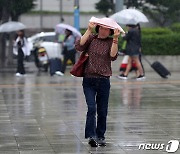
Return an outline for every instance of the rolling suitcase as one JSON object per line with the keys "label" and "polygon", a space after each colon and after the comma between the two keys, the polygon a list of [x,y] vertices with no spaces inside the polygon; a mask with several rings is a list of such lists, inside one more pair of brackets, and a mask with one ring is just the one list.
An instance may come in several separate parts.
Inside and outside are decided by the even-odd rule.
{"label": "rolling suitcase", "polygon": [[50,68],[50,74],[51,76],[55,74],[55,72],[60,71],[61,71],[62,63],[61,64],[61,59],[57,58],[53,58],[49,60]]}
{"label": "rolling suitcase", "polygon": [[148,59],[144,56],[143,57],[148,64],[163,78],[168,78],[168,75],[172,75],[171,74],[167,68],[160,63],[161,62],[156,61],[151,64]]}

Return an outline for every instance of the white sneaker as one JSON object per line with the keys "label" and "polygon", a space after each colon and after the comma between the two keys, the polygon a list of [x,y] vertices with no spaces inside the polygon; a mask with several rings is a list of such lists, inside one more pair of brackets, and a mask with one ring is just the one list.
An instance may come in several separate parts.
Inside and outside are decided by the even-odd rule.
{"label": "white sneaker", "polygon": [[64,73],[60,72],[61,71],[56,71],[55,74],[60,76],[64,76]]}
{"label": "white sneaker", "polygon": [[23,75],[17,72],[15,75],[18,77],[22,76]]}
{"label": "white sneaker", "polygon": [[116,77],[120,78],[119,79],[127,80],[129,78],[123,74],[120,75]]}
{"label": "white sneaker", "polygon": [[145,76],[144,75],[140,75],[135,79],[137,80],[141,80],[145,79]]}
{"label": "white sneaker", "polygon": [[77,76],[75,76],[71,74],[72,75],[70,76],[75,78]]}

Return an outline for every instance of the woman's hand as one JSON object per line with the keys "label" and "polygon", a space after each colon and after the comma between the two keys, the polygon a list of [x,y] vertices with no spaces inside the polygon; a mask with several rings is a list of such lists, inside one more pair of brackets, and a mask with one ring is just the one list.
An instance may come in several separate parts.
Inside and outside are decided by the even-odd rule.
{"label": "woman's hand", "polygon": [[90,22],[89,21],[88,29],[91,33],[92,32],[93,28],[95,28],[97,24]]}
{"label": "woman's hand", "polygon": [[89,22],[88,27],[86,31],[83,36],[82,36],[80,40],[80,44],[81,46],[84,45],[87,40],[88,40],[89,36],[89,34],[90,36],[94,27],[95,29],[96,25],[96,24],[92,22]]}
{"label": "woman's hand", "polygon": [[120,34],[120,30],[116,28],[115,30],[114,28],[114,39],[117,39],[118,38]]}

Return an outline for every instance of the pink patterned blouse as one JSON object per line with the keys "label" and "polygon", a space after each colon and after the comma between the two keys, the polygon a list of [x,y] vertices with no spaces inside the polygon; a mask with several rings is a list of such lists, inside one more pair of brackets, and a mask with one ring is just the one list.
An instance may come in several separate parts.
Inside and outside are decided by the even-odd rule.
{"label": "pink patterned blouse", "polygon": [[108,78],[112,75],[111,62],[117,59],[117,54],[115,57],[111,57],[110,54],[112,43],[113,39],[109,37],[105,39],[101,39],[96,36],[98,35],[90,35],[88,39],[84,45],[82,47],[80,44],[80,40],[76,41],[75,46],[76,50],[79,51],[85,51],[89,54],[89,58],[85,68],[85,77],[95,77],[95,78],[99,77],[103,77]]}

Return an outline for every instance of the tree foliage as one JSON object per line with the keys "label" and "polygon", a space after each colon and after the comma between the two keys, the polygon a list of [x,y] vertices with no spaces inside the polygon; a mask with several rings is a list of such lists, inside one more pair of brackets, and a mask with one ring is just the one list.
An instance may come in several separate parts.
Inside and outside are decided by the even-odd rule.
{"label": "tree foliage", "polygon": [[154,20],[158,25],[163,26],[167,25],[179,20],[180,12],[180,0],[125,0],[125,6],[126,4],[127,8],[132,7],[138,8],[142,10]]}
{"label": "tree foliage", "polygon": [[100,0],[99,2],[95,4],[96,6],[95,7],[98,11],[102,13],[106,16],[109,16],[109,13],[114,11],[114,5],[113,0]]}
{"label": "tree foliage", "polygon": [[[158,25],[163,27],[164,26],[169,25],[174,22],[176,22],[180,20],[179,15],[180,17],[180,0],[124,0],[124,5],[128,8],[132,7],[137,8],[141,10],[156,22]],[[114,5],[113,0],[101,0],[97,3],[96,4],[96,9],[100,12],[107,16],[114,11]]]}
{"label": "tree foliage", "polygon": [[125,4],[127,8],[132,7],[138,8],[140,5],[140,1],[136,0],[124,0],[124,4]]}
{"label": "tree foliage", "polygon": [[11,10],[11,14],[12,20],[17,20],[20,15],[29,11],[30,10],[34,7],[34,3],[32,3],[36,0],[12,0]]}
{"label": "tree foliage", "polygon": [[[34,2],[37,0],[0,0],[0,23],[4,23],[10,20],[17,21],[18,21],[19,16],[24,13],[28,12],[30,10],[34,7]],[[7,60],[7,62],[12,62],[12,54],[8,55],[7,57],[7,59],[5,57],[6,53],[4,52],[7,52],[5,48],[6,48],[5,44],[6,42],[6,38],[7,34],[3,33],[0,33],[0,66],[5,66],[6,60]],[[9,46],[12,46],[12,41],[10,41]],[[9,54],[11,52],[7,53]]]}
{"label": "tree foliage", "polygon": [[19,16],[24,13],[28,12],[30,10],[34,7],[34,2],[37,0],[0,0],[0,19],[2,19],[3,15],[2,10],[3,12],[3,8],[5,8],[8,12],[9,13],[12,20],[18,20]]}

